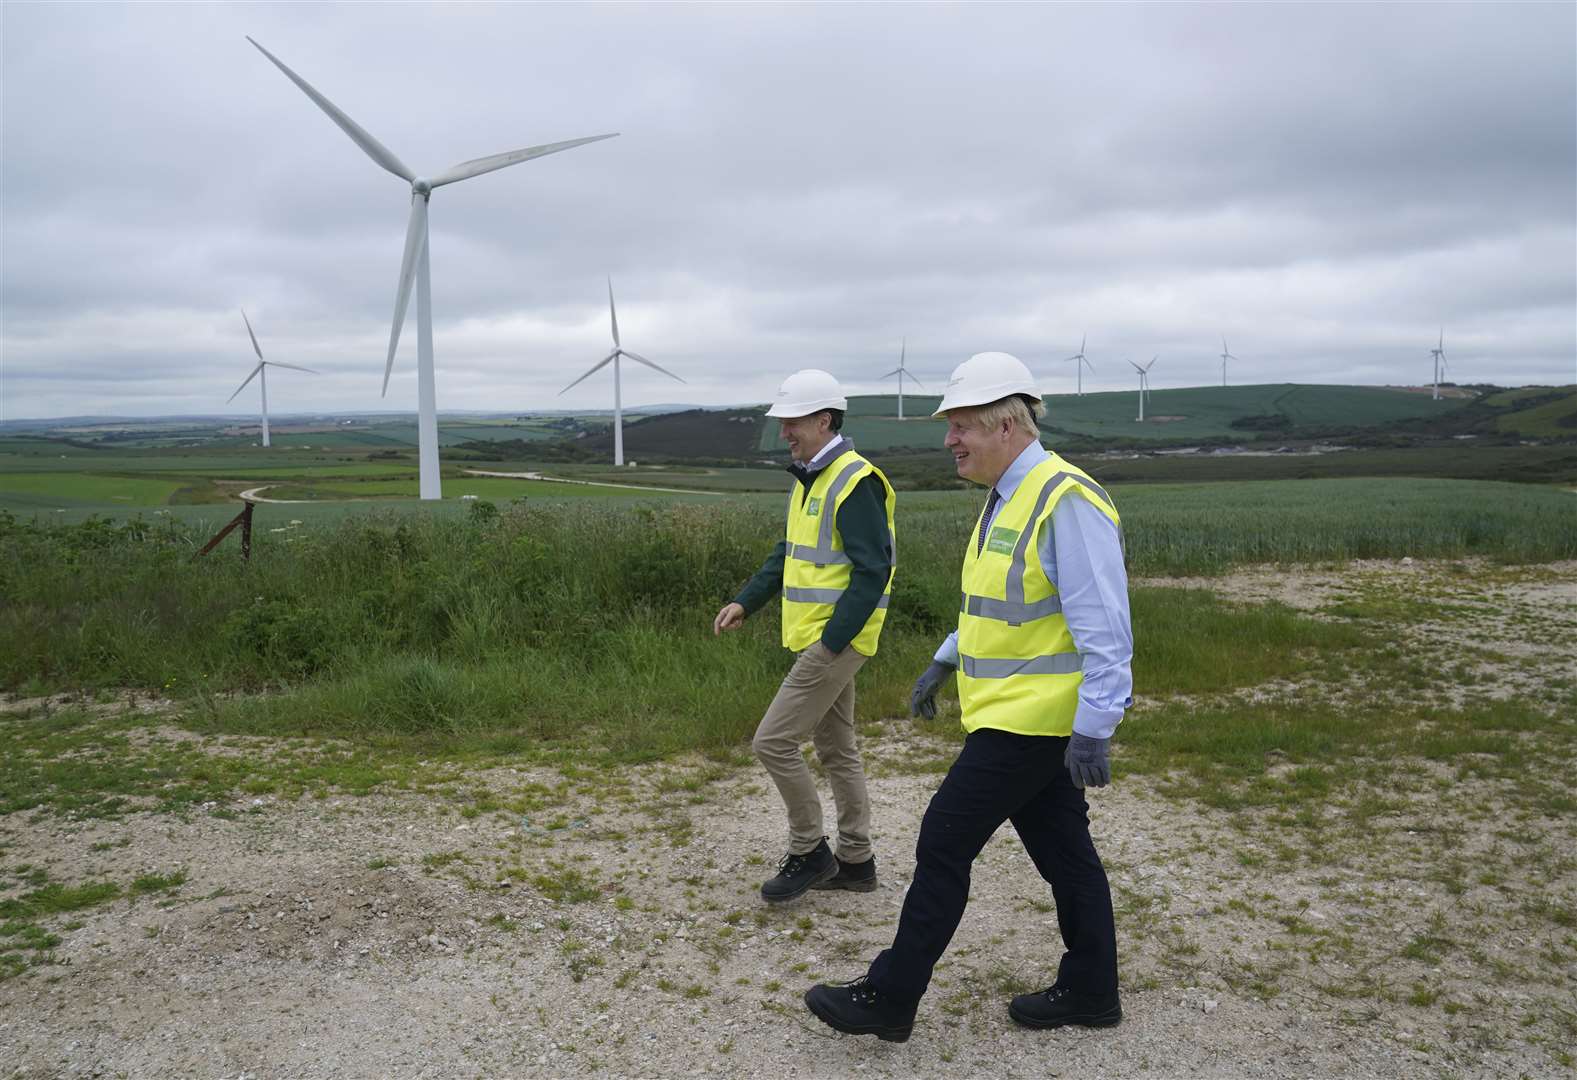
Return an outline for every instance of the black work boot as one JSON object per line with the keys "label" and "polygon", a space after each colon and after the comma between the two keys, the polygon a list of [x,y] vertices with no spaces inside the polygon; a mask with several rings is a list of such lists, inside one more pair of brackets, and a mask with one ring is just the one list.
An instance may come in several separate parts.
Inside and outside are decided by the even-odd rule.
{"label": "black work boot", "polygon": [[901,1003],[878,991],[863,976],[849,983],[838,985],[818,984],[804,994],[804,1001],[812,1013],[835,1030],[850,1034],[874,1034],[882,1041],[903,1042],[910,1038],[917,1006],[913,1003]]}
{"label": "black work boot", "polygon": [[837,875],[811,886],[816,890],[845,890],[857,892],[871,892],[877,888],[876,866],[874,856],[870,859],[859,863],[849,863],[837,857]]}
{"label": "black work boot", "polygon": [[1054,985],[1040,992],[1015,996],[1009,1006],[1010,1017],[1021,1025],[1038,1028],[1052,1028],[1071,1025],[1091,1027],[1106,1027],[1118,1024],[1122,1015],[1117,991],[1104,994],[1080,993]]}
{"label": "black work boot", "polygon": [[781,903],[795,899],[819,883],[830,879],[838,873],[838,864],[823,838],[811,852],[804,854],[787,854],[780,863],[778,875],[761,885],[761,895],[768,903]]}

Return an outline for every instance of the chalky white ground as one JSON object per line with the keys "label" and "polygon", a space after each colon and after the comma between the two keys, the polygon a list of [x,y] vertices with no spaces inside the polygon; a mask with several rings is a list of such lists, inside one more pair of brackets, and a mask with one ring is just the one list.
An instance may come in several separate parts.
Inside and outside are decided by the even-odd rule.
{"label": "chalky white ground", "polygon": [[[781,806],[758,768],[744,767],[695,791],[658,791],[663,779],[695,772],[696,761],[633,769],[616,783],[633,799],[619,800],[601,777],[568,794],[553,823],[487,813],[465,821],[439,798],[411,795],[236,801],[235,816],[135,814],[120,821],[75,822],[25,813],[0,818],[6,863],[31,864],[68,883],[184,868],[188,877],[174,906],[123,900],[85,913],[57,952],[64,962],[0,983],[0,1076],[790,1076],[1349,1077],[1566,1075],[1550,1045],[1571,1035],[1573,932],[1525,914],[1515,878],[1454,893],[1432,877],[1427,806],[1381,815],[1371,827],[1396,834],[1386,863],[1315,867],[1297,859],[1245,867],[1238,854],[1256,839],[1221,813],[1161,795],[1152,780],[1129,778],[1091,796],[1093,826],[1118,898],[1125,1021],[1113,1030],[1030,1031],[1014,1026],[1004,1008],[1010,993],[1050,983],[1060,949],[1048,892],[1009,829],[1001,830],[977,862],[967,914],[905,1045],[834,1034],[808,1014],[799,998],[812,982],[853,978],[890,939],[913,864],[914,833],[939,776],[896,767],[948,753],[895,719],[867,742],[881,887],[873,894],[818,892],[781,908],[762,905],[756,891],[784,842]],[[1443,962],[1395,955],[1444,911],[1440,935],[1527,970],[1549,971],[1539,957],[1565,951],[1565,983],[1486,978],[1456,950]],[[1299,959],[1268,996],[1252,974],[1286,962],[1277,918],[1290,911],[1308,925],[1346,928],[1352,944],[1325,960]],[[582,903],[550,902],[527,880],[499,887],[495,870],[514,851],[531,874],[575,866],[604,894]],[[1449,845],[1458,854],[1505,847],[1494,812],[1453,822]],[[467,779],[507,796],[526,782],[562,783],[555,771],[499,768]],[[1360,969],[1383,956],[1391,996],[1347,998],[1320,988],[1356,984]],[[1540,851],[1573,849],[1570,816],[1523,824]],[[1558,613],[1577,578],[1569,564],[1550,587],[1522,599]],[[1455,1012],[1409,1002],[1407,988],[1424,981],[1465,1007]],[[1539,888],[1569,904],[1577,888],[1569,868]],[[1225,587],[1284,586],[1287,575],[1249,575]],[[1548,661],[1574,661],[1569,634]],[[455,852],[462,857],[424,868],[423,857]],[[1543,1003],[1564,998],[1564,1021]]]}

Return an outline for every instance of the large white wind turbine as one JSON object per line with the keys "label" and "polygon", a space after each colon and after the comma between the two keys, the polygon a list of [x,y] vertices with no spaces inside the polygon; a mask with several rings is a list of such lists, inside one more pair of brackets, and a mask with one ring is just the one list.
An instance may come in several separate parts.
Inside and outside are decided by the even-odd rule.
{"label": "large white wind turbine", "polygon": [[1220,357],[1222,362],[1222,385],[1224,388],[1227,384],[1226,368],[1228,360],[1237,360],[1237,358],[1231,354],[1225,338],[1223,336],[1223,351]]}
{"label": "large white wind turbine", "polygon": [[1430,350],[1434,363],[1434,375],[1432,399],[1437,401],[1440,397],[1439,384],[1446,365],[1443,344],[1443,327],[1442,327],[1437,347]]}
{"label": "large white wind turbine", "polygon": [[269,365],[317,374],[313,369],[276,361],[271,362],[264,359],[252,327],[243,309],[242,314],[258,363],[249,375],[227,401],[227,405],[231,401],[255,378],[260,378],[261,404],[261,421],[262,447],[271,446],[266,383],[266,369]]}
{"label": "large white wind turbine", "polygon": [[1078,396],[1082,396],[1082,370],[1087,367],[1093,372],[1093,365],[1089,363],[1085,355],[1085,347],[1088,335],[1081,335],[1081,346],[1079,351],[1074,355],[1064,359],[1064,362],[1076,361],[1077,385]]}
{"label": "large white wind turbine", "polygon": [[1142,422],[1144,418],[1145,401],[1149,391],[1148,378],[1148,372],[1159,357],[1152,357],[1151,363],[1142,366],[1132,361],[1128,361],[1138,373],[1140,382],[1138,422]]}
{"label": "large white wind turbine", "polygon": [[620,357],[628,357],[683,383],[683,379],[630,350],[623,349],[620,340],[612,287],[610,278],[608,284],[611,323],[614,348],[609,354],[562,390],[560,396],[609,363],[614,364],[614,462],[616,466],[624,466],[622,434],[622,417]]}
{"label": "large white wind turbine", "polygon": [[899,366],[893,371],[886,374],[882,378],[897,376],[899,381],[898,398],[898,419],[904,420],[903,405],[903,382],[905,377],[910,379],[923,390],[923,386],[918,379],[908,372],[905,365],[906,357],[906,337],[901,342],[901,353]]}
{"label": "large white wind turbine", "polygon": [[437,443],[435,386],[432,347],[430,270],[428,236],[428,203],[433,189],[512,165],[611,137],[616,133],[545,144],[462,162],[432,177],[419,176],[376,139],[277,58],[248,36],[247,40],[288,77],[354,141],[375,163],[411,185],[411,206],[383,383],[385,397],[413,283],[417,292],[418,350],[419,456],[420,496],[424,500],[441,498]]}

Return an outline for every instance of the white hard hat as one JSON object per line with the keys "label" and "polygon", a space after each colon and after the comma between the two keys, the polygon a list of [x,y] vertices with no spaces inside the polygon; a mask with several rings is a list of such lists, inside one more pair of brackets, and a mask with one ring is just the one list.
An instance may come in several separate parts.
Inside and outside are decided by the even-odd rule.
{"label": "white hard hat", "polygon": [[1014,356],[1001,352],[977,353],[954,369],[946,386],[942,400],[933,417],[941,417],[951,409],[989,404],[1010,396],[1023,395],[1038,402],[1042,398],[1027,367]]}
{"label": "white hard hat", "polygon": [[847,410],[848,403],[838,382],[830,373],[819,369],[803,369],[792,374],[782,382],[773,403],[767,412],[767,416],[781,418],[798,418],[828,409]]}

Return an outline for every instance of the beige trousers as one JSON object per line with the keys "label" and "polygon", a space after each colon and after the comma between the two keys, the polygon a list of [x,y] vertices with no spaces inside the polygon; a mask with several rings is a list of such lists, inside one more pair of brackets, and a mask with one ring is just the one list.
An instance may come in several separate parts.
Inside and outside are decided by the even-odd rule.
{"label": "beige trousers", "polygon": [[818,641],[800,653],[755,732],[752,748],[779,789],[790,819],[790,853],[805,854],[815,849],[824,834],[822,809],[814,779],[800,749],[807,738],[813,741],[820,761],[828,774],[838,814],[837,857],[855,864],[871,859],[869,800],[854,726],[855,676],[867,658],[850,646],[835,656]]}

